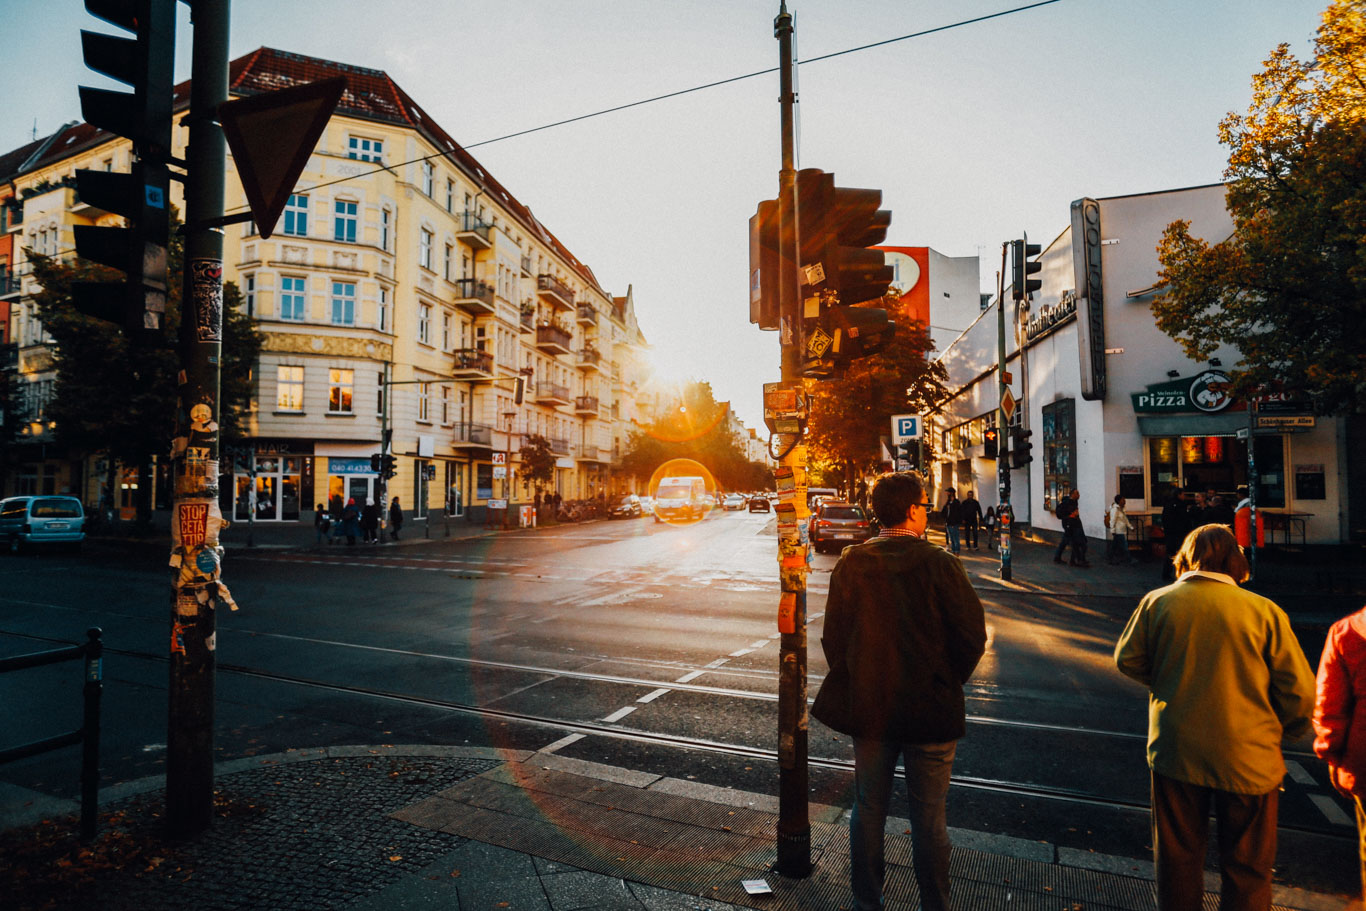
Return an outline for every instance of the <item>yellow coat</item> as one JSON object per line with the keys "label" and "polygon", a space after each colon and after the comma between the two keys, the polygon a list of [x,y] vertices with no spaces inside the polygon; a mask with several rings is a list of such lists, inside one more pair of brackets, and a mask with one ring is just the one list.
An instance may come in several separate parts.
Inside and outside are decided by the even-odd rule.
{"label": "yellow coat", "polygon": [[1286,771],[1280,747],[1284,738],[1294,739],[1307,730],[1314,698],[1315,679],[1283,610],[1269,600],[1240,588],[1227,578],[1185,574],[1178,582],[1147,594],[1130,619],[1115,648],[1114,658],[1120,671],[1150,688],[1147,760],[1155,772],[1172,779],[1234,793],[1266,794],[1278,787]]}

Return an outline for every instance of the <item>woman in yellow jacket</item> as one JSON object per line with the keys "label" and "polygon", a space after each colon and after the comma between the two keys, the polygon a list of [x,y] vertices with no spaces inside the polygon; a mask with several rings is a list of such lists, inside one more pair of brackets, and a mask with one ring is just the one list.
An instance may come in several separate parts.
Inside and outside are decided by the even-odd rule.
{"label": "woman in yellow jacket", "polygon": [[1209,812],[1212,804],[1218,822],[1222,909],[1269,909],[1272,865],[1275,857],[1279,786],[1286,772],[1281,750],[1283,740],[1297,738],[1308,730],[1314,698],[1314,677],[1285,614],[1275,603],[1238,587],[1248,576],[1248,565],[1227,526],[1207,524],[1189,533],[1176,557],[1177,582],[1146,594],[1119,639],[1113,656],[1120,671],[1150,688],[1147,756],[1151,771],[1152,821],[1159,910],[1184,911],[1201,907]]}

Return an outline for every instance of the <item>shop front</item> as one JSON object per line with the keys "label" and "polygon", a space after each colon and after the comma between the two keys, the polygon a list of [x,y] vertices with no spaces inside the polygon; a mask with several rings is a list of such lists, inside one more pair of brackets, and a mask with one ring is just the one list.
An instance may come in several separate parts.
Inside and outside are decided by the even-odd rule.
{"label": "shop front", "polygon": [[354,499],[358,507],[369,502],[379,495],[379,475],[373,469],[370,457],[341,457],[333,456],[326,459],[327,508],[334,514],[339,514],[349,499]]}
{"label": "shop front", "polygon": [[233,499],[232,514],[234,521],[298,521],[312,506],[307,503],[313,488],[314,457],[311,452],[311,444],[292,440],[259,440],[249,443],[249,453],[238,453],[233,466]]}

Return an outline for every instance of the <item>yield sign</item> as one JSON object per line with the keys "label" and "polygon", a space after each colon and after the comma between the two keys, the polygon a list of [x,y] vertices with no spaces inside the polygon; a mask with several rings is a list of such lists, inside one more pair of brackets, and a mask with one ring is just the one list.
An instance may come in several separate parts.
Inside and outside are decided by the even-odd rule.
{"label": "yield sign", "polygon": [[1005,387],[1000,399],[1000,407],[1008,421],[1010,420],[1016,407],[1016,401],[1009,387]]}
{"label": "yield sign", "polygon": [[219,106],[218,115],[261,238],[270,237],[296,182],[346,87],[346,77],[338,77],[235,100]]}

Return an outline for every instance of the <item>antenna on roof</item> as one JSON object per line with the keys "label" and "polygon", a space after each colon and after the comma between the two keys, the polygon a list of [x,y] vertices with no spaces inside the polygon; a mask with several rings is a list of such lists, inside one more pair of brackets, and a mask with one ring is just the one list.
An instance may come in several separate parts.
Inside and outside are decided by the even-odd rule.
{"label": "antenna on roof", "polygon": [[31,138],[36,141],[37,135],[37,118],[35,117],[34,119]]}

